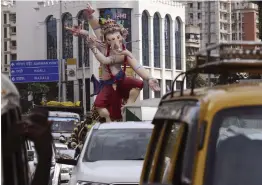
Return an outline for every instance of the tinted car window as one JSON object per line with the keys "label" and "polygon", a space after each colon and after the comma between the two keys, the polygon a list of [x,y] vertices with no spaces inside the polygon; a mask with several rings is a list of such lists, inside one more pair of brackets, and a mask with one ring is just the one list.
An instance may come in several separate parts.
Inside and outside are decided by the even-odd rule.
{"label": "tinted car window", "polygon": [[75,118],[70,118],[54,117],[49,117],[49,120],[53,122],[52,125],[52,130],[53,132],[57,132],[62,131],[60,132],[71,131],[69,132],[74,131],[72,130],[76,127],[76,123],[77,124],[79,120]]}
{"label": "tinted car window", "polygon": [[145,156],[148,143],[152,133],[152,129],[120,129],[122,130],[116,129],[108,129],[104,130],[95,130],[92,135],[90,142],[87,147],[85,154],[84,161],[87,162],[91,162],[103,160],[143,160]]}

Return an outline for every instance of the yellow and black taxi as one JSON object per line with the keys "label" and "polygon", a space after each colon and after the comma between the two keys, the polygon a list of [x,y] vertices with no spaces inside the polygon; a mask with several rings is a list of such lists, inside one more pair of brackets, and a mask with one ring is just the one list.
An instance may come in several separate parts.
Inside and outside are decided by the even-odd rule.
{"label": "yellow and black taxi", "polygon": [[[181,90],[177,92],[170,92],[163,97],[153,120],[154,128],[147,152],[142,172],[140,184],[150,184],[155,183],[162,184],[185,185],[262,185],[262,179],[261,173],[262,163],[262,82],[255,82],[218,85],[218,86],[196,89],[192,86],[190,90]],[[239,43],[223,43],[207,48],[207,53],[211,53],[214,48],[219,50],[219,57],[213,57],[209,54],[203,58],[200,53],[196,58],[198,63],[205,58],[209,62],[204,64],[200,64],[195,68],[184,73],[184,79],[189,74],[195,75],[199,73],[224,75],[224,79],[228,79],[232,73],[245,72],[249,74],[254,73],[262,74],[262,49],[245,49],[246,44],[250,47],[259,45],[261,47],[262,43],[243,42]],[[191,84],[194,84],[194,77]]]}

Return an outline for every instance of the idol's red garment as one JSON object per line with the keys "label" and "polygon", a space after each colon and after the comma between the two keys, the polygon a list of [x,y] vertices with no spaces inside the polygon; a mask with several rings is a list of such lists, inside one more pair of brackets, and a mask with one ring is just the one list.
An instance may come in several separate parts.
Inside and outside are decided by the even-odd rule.
{"label": "idol's red garment", "polygon": [[121,80],[116,82],[117,86],[116,91],[114,90],[112,85],[104,85],[101,90],[97,96],[95,101],[94,103],[95,107],[102,108],[107,108],[109,111],[111,119],[120,119],[122,118],[121,111],[122,100],[125,99],[126,101],[129,97],[129,93],[131,89],[136,88],[142,89],[143,87],[143,81],[132,77],[125,77]]}

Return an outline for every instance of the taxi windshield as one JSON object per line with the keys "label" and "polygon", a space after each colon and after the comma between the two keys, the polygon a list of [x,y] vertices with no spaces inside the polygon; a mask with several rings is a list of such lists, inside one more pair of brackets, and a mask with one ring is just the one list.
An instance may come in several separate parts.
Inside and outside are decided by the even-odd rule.
{"label": "taxi windshield", "polygon": [[234,184],[243,185],[247,183],[252,185],[261,184],[261,174],[259,173],[261,169],[262,163],[262,107],[258,106],[256,107],[246,107],[236,108],[220,112],[215,119],[215,123],[220,125],[215,153],[216,153],[214,168],[214,176],[212,184],[216,185],[229,184]]}
{"label": "taxi windshield", "polygon": [[87,148],[84,159],[85,162],[91,162],[103,160],[144,160],[148,143],[152,133],[152,129],[123,129],[119,130],[113,129],[108,129],[104,130],[98,130],[94,131],[90,142]]}
{"label": "taxi windshield", "polygon": [[67,117],[68,118],[58,117],[49,117],[48,119],[53,122],[52,125],[52,131],[55,132],[65,132],[69,131],[71,132],[74,128],[79,120],[77,118],[73,118]]}

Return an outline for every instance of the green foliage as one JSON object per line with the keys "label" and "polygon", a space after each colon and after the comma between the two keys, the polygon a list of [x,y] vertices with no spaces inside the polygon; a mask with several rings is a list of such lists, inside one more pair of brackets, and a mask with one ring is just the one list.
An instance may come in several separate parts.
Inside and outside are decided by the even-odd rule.
{"label": "green foliage", "polygon": [[49,86],[43,83],[30,83],[32,84],[28,84],[28,89],[26,90],[33,92],[33,94],[44,94],[48,93],[50,89]]}
{"label": "green foliage", "polygon": [[[195,84],[195,88],[203,87],[207,85],[205,79],[199,75],[197,75],[197,76],[194,83]],[[196,64],[195,60],[193,60],[189,58],[188,58],[186,62],[186,70],[188,70],[195,67],[196,65]],[[187,79],[186,83],[187,81],[187,88],[190,88],[192,85],[192,80],[194,75],[188,75]]]}

